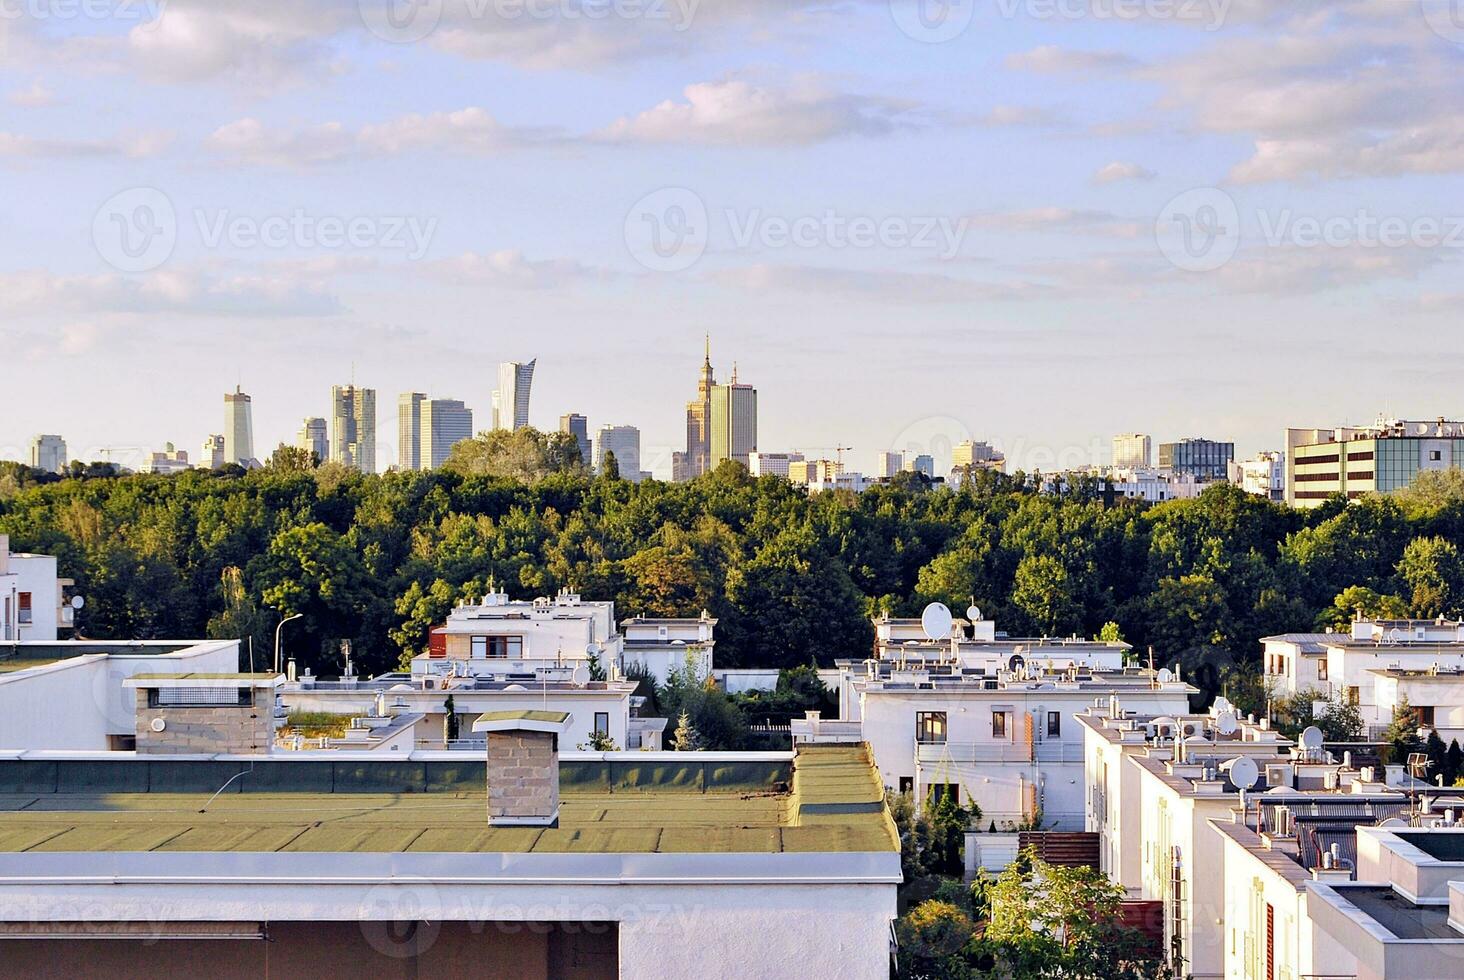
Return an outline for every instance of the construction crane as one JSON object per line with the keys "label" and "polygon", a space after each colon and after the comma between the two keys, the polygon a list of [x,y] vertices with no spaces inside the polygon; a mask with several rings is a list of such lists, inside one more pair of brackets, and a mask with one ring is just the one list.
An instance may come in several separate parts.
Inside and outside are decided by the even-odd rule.
{"label": "construction crane", "polygon": [[855,448],[850,446],[839,445],[832,447],[825,446],[821,447],[806,447],[795,449],[795,451],[806,455],[811,454],[816,454],[827,449],[835,450],[837,463],[842,467],[842,456],[844,452],[853,450]]}

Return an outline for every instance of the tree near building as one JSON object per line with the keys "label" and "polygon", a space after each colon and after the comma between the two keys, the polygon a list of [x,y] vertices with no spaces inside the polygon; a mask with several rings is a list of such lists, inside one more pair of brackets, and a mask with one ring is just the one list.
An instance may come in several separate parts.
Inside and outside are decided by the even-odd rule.
{"label": "tree near building", "polygon": [[674,731],[671,747],[672,751],[685,752],[700,751],[702,747],[701,742],[701,737],[693,725],[688,712],[683,711],[679,714],[677,726]]}

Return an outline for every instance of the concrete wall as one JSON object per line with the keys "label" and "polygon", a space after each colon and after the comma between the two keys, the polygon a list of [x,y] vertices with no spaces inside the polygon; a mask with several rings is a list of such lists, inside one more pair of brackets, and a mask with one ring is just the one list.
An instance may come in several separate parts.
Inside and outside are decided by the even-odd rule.
{"label": "concrete wall", "polygon": [[[149,705],[149,690],[136,690],[136,750],[142,754],[189,753],[255,754],[271,751],[274,729],[272,694],[267,689],[254,692],[256,701],[250,706],[227,705],[205,706]],[[163,731],[154,731],[153,724],[160,719],[163,724]]]}

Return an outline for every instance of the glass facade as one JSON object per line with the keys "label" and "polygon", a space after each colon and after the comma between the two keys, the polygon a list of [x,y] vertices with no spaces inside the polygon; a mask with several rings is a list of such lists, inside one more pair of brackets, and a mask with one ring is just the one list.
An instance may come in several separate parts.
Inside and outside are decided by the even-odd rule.
{"label": "glass facade", "polygon": [[1234,444],[1218,442],[1205,439],[1187,439],[1180,442],[1160,444],[1159,467],[1177,474],[1188,474],[1201,481],[1222,481],[1228,479],[1228,464],[1234,460]]}

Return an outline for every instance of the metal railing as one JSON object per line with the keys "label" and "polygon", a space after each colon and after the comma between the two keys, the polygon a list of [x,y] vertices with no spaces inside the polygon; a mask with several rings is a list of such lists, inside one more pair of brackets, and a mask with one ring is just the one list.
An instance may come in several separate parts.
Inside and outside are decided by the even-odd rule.
{"label": "metal railing", "polygon": [[1036,743],[1030,747],[1024,744],[1000,742],[974,742],[917,743],[916,755],[919,762],[934,762],[947,761],[965,763],[1081,763],[1085,759],[1083,746],[1055,741]]}

